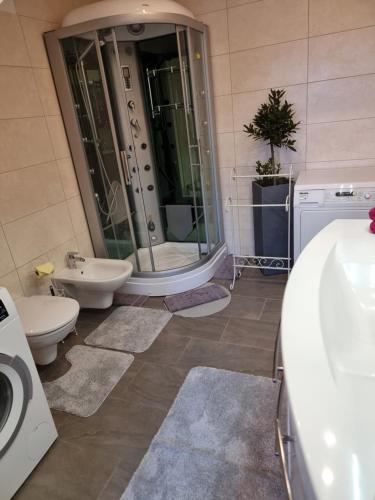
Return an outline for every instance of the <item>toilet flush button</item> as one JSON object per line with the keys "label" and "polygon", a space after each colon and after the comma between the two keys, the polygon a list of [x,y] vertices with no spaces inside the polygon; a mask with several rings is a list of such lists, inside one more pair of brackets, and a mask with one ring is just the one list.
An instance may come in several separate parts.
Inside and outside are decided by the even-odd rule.
{"label": "toilet flush button", "polygon": [[367,200],[371,198],[371,197],[370,193],[365,193],[364,198]]}

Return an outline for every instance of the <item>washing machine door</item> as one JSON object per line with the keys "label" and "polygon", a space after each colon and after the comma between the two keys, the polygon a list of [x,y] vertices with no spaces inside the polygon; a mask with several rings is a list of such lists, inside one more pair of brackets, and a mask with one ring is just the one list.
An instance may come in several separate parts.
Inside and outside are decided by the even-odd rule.
{"label": "washing machine door", "polygon": [[17,355],[13,357],[0,352],[0,459],[6,452],[16,438],[20,430],[26,414],[28,405],[33,393],[32,380],[30,372],[25,362]]}

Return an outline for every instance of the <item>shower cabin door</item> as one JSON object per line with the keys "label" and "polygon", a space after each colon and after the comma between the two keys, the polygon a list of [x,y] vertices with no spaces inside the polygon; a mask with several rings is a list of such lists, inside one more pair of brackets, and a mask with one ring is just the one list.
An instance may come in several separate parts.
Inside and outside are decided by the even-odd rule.
{"label": "shower cabin door", "polygon": [[185,27],[178,27],[180,54],[183,63],[183,74],[185,93],[185,98],[188,103],[186,107],[191,136],[196,146],[194,152],[196,159],[192,166],[195,170],[195,174],[200,180],[206,235],[207,253],[212,252],[219,241],[219,215],[216,210],[217,204],[217,197],[215,171],[215,146],[212,131],[211,105],[208,84],[208,61],[204,34],[194,29]]}
{"label": "shower cabin door", "polygon": [[161,25],[152,39],[145,38],[136,42],[130,38],[125,26],[101,32],[104,57],[120,147],[127,165],[136,214],[135,230],[141,271],[166,271],[195,263],[207,252],[205,220],[201,195],[201,184],[194,119],[190,109],[191,104],[185,91],[185,80],[182,74],[185,62],[179,55],[176,25]]}
{"label": "shower cabin door", "polygon": [[218,205],[216,201],[218,197],[216,180],[215,175],[216,154],[213,133],[211,102],[209,94],[209,87],[207,84],[209,77],[208,73],[207,40],[202,33],[192,28],[185,28],[186,32],[188,47],[192,97],[194,105],[194,115],[198,141],[200,166],[203,197],[206,225],[208,253],[212,252],[220,240],[219,227],[219,220],[220,216],[217,211]]}
{"label": "shower cabin door", "polygon": [[62,41],[62,46],[69,77],[71,89],[81,133],[81,139],[84,146],[93,192],[96,202],[98,216],[102,229],[107,256],[112,258],[124,259],[131,255],[135,255],[135,266],[137,262],[137,250],[133,227],[132,216],[126,192],[126,183],[121,166],[121,159],[116,137],[101,53],[101,45],[95,31],[81,36],[68,38]]}

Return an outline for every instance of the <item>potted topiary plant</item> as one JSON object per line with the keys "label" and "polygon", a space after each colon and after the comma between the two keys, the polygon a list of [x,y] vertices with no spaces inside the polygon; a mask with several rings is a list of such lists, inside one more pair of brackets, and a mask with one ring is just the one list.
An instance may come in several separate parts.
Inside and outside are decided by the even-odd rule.
{"label": "potted topiary plant", "polygon": [[[256,140],[262,140],[269,144],[271,156],[267,162],[256,161],[256,172],[260,175],[272,175],[280,173],[280,163],[276,161],[276,149],[286,148],[296,152],[295,141],[292,137],[296,132],[300,123],[294,121],[294,114],[293,105],[283,99],[286,91],[271,89],[268,96],[268,102],[262,104],[252,121],[249,125],[244,125],[244,131],[252,138]],[[278,257],[287,257],[288,247],[288,215],[283,207],[268,208],[253,207],[254,225],[255,252],[257,256]],[[289,179],[285,177],[260,177],[254,181],[252,185],[253,203],[261,205],[268,204],[284,204],[289,192]],[[263,275],[277,274],[284,271],[277,269],[273,270],[262,269]],[[271,261],[265,264],[270,265]]]}

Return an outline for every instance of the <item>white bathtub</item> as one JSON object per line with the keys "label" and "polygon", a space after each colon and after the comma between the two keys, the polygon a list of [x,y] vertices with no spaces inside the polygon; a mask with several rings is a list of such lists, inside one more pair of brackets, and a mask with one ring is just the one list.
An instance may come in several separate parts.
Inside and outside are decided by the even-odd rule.
{"label": "white bathtub", "polygon": [[282,310],[281,337],[282,351],[294,443],[289,446],[289,469],[292,485],[303,485],[302,490],[294,491],[294,500],[309,498],[337,500],[373,500],[375,496],[375,236],[368,231],[369,221],[357,220],[337,220],[330,224],[313,239],[300,256],[292,272],[287,286]]}

